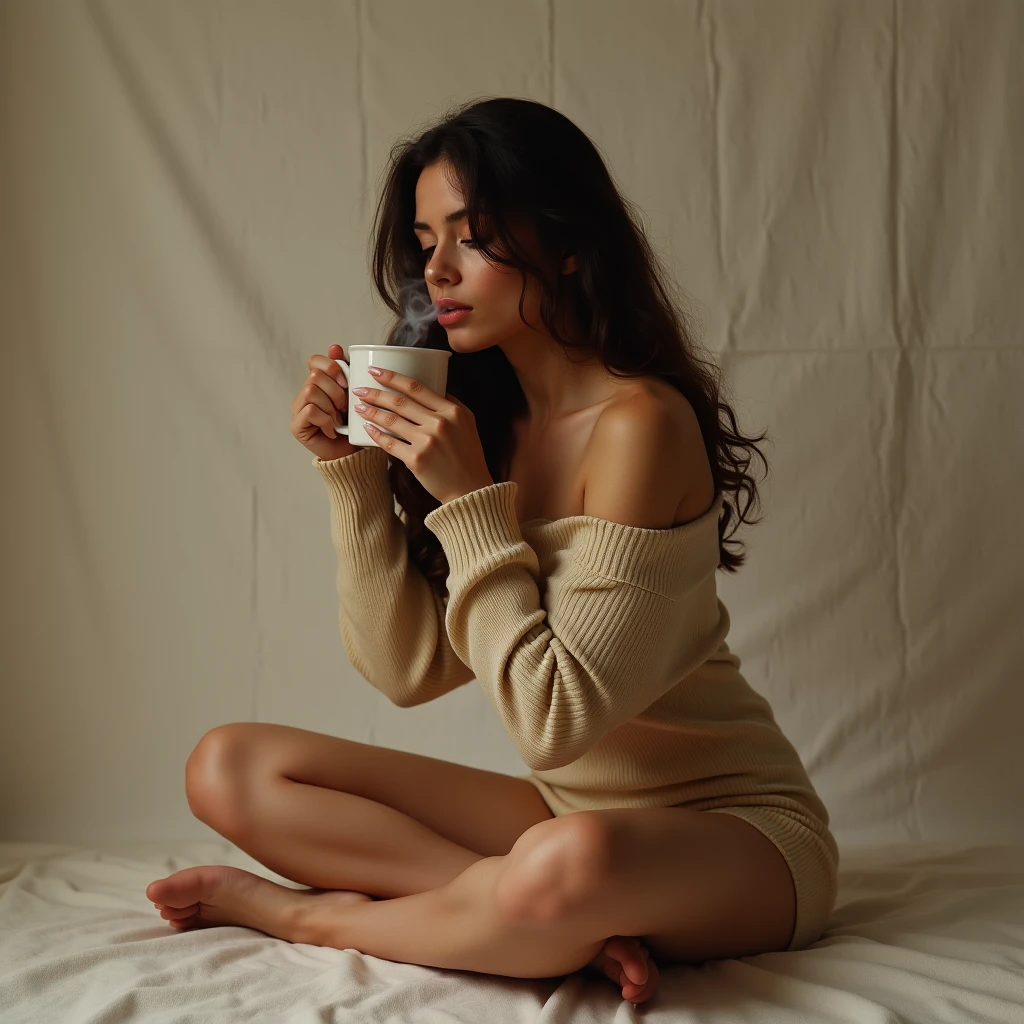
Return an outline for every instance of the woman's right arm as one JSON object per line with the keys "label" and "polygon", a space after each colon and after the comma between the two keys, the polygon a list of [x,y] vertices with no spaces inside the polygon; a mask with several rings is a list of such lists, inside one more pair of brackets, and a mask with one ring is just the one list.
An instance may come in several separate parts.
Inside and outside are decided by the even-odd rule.
{"label": "woman's right arm", "polygon": [[408,707],[428,702],[474,679],[476,674],[460,660],[450,644],[445,625],[445,607],[417,566],[408,559],[405,529],[395,509],[395,500],[388,480],[388,452],[374,445],[329,462],[317,457],[313,461],[328,486],[332,543],[336,551],[340,630],[345,649],[357,670],[397,706]]}

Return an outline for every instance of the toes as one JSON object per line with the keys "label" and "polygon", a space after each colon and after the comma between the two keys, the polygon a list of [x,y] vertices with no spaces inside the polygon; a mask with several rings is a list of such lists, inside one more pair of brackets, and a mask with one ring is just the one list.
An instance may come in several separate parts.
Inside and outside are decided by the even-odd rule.
{"label": "toes", "polygon": [[599,956],[587,966],[599,974],[618,984],[622,984],[621,973],[621,964],[614,959],[599,953]]}
{"label": "toes", "polygon": [[635,1003],[639,1003],[649,1000],[657,990],[660,978],[656,965],[653,961],[650,961],[650,975],[646,983],[641,986],[632,986],[633,993],[626,995],[628,989],[624,988],[624,997]]}
{"label": "toes", "polygon": [[648,980],[648,970],[647,961],[642,953],[638,943],[631,943],[623,948],[621,958],[624,980],[642,986]]}
{"label": "toes", "polygon": [[643,986],[647,982],[649,974],[645,948],[640,943],[638,938],[633,936],[612,936],[606,942],[600,954],[609,958],[618,975],[612,978],[623,985]]}
{"label": "toes", "polygon": [[623,998],[635,1004],[647,1001],[650,997],[651,993],[647,986],[641,987],[634,986],[630,987],[623,988]]}
{"label": "toes", "polygon": [[166,920],[181,920],[193,916],[199,912],[199,903],[182,908],[169,907],[165,906],[160,909],[160,916]]}
{"label": "toes", "polygon": [[201,867],[193,867],[180,870],[162,879],[153,882],[146,888],[146,893],[152,902],[168,907],[184,908],[191,907],[205,899],[202,890],[209,887],[207,877]]}
{"label": "toes", "polygon": [[637,1004],[644,1002],[650,999],[658,988],[660,977],[655,961],[649,958],[646,948],[642,947],[644,955],[644,961],[648,969],[648,974],[643,983],[637,983],[630,981],[624,972],[622,979],[622,994],[624,999]]}
{"label": "toes", "polygon": [[647,1001],[658,988],[659,974],[655,963],[648,951],[635,936],[611,936],[605,943],[601,950],[587,966],[603,974],[621,987],[623,999],[637,1004]]}
{"label": "toes", "polygon": [[638,985],[645,985],[648,979],[649,973],[646,962],[641,960],[639,963],[630,962],[628,965],[624,965],[624,973],[627,980]]}

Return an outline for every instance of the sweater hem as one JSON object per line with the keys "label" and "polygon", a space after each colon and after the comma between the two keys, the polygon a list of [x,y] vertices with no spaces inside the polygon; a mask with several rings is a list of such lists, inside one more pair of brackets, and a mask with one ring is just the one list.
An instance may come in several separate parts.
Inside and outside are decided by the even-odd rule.
{"label": "sweater hem", "polygon": [[821,938],[834,908],[838,886],[837,862],[826,838],[832,836],[811,818],[773,806],[730,806],[710,808],[706,813],[727,813],[746,821],[774,844],[785,860],[793,882],[796,899],[796,918],[792,935],[786,951],[802,950]]}

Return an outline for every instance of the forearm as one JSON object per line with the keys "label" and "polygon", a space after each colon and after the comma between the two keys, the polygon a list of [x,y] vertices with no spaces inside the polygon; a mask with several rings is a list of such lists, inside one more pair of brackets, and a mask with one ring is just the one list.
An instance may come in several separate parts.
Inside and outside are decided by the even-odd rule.
{"label": "forearm", "polygon": [[378,689],[399,706],[410,706],[432,700],[473,679],[473,672],[462,663],[448,641],[444,623],[444,607],[424,576],[408,558],[405,530],[394,510],[394,498],[387,477],[387,454],[375,446],[331,462],[314,461],[329,489],[332,542],[337,556],[336,584],[339,597],[339,624],[344,646],[354,666]]}
{"label": "forearm", "polygon": [[[576,761],[610,732],[654,704],[718,647],[728,627],[715,596],[714,565],[718,552],[709,545],[698,553],[705,564],[692,560],[662,582],[657,555],[650,547],[661,533],[583,517],[566,520],[580,538],[577,558],[571,561],[564,552],[542,581],[538,553],[524,539],[515,513],[516,484],[504,481],[472,492],[431,511],[424,522],[442,541],[449,564],[446,628],[451,644],[464,662],[471,666],[527,766],[538,771],[558,768]],[[603,543],[593,530],[616,530],[617,537]],[[617,577],[627,571],[637,579],[635,583]]]}

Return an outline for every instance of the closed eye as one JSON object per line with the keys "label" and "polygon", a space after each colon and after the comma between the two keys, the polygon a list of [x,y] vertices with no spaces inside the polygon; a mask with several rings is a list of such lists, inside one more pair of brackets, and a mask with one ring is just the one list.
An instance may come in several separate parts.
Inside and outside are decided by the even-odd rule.
{"label": "closed eye", "polygon": [[[474,248],[478,247],[478,243],[470,239],[461,240],[464,245]],[[421,254],[426,254],[432,251],[437,246],[432,246],[421,250]]]}

